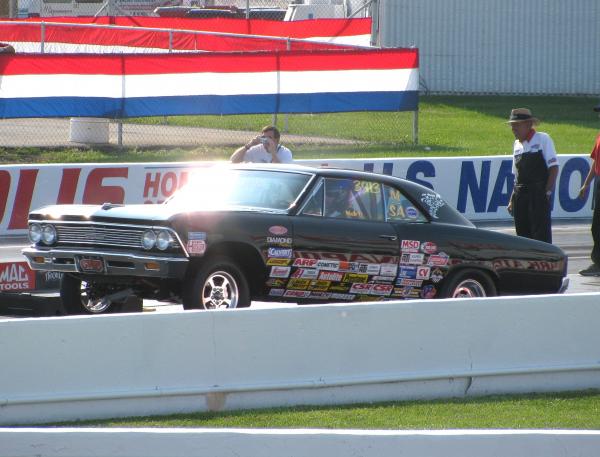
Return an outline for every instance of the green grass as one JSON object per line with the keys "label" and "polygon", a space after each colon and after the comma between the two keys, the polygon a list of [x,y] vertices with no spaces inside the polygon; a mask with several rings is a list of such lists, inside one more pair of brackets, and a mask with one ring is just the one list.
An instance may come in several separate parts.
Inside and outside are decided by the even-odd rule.
{"label": "green grass", "polygon": [[234,428],[311,428],[334,429],[454,429],[474,428],[497,429],[600,429],[600,391],[588,391],[554,394],[545,394],[514,396],[499,396],[460,400],[415,401],[328,407],[308,407],[211,413],[186,414],[156,417],[119,419],[58,424],[62,426],[119,427],[211,427]]}
{"label": "green grass", "polygon": [[[552,135],[559,154],[589,154],[600,125],[597,115],[591,109],[599,101],[592,97],[559,97],[537,96],[526,97],[474,96],[421,96],[419,117],[419,145],[412,145],[412,113],[349,113],[289,116],[289,133],[349,139],[363,142],[359,145],[331,146],[292,143],[295,159],[337,158],[473,156],[478,155],[511,155],[513,138],[509,126],[505,123],[512,107],[528,107],[543,121],[539,129]],[[115,162],[227,160],[237,145],[226,144],[221,146],[165,149],[156,148],[144,149],[73,149],[0,148],[0,162],[7,163]],[[263,126],[271,123],[271,115],[237,115],[233,116],[183,116],[166,118],[169,124],[237,130],[257,131]],[[166,120],[162,117],[129,120],[151,124],[162,124]],[[278,124],[282,126],[284,115],[279,115]],[[283,133],[282,143],[290,144]]]}

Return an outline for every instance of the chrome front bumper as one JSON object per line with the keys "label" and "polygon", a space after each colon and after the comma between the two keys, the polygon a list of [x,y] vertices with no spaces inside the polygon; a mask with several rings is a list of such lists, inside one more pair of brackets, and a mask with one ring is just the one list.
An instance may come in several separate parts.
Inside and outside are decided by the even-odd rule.
{"label": "chrome front bumper", "polygon": [[[112,252],[93,250],[39,249],[29,246],[21,251],[26,258],[29,265],[33,270],[44,271],[55,271],[69,273],[94,274],[98,275],[119,276],[157,277],[164,278],[183,278],[189,261],[186,257],[170,257],[147,255],[142,255],[134,253],[118,252]],[[83,257],[102,259],[104,267],[102,271],[95,272],[83,271],[80,267],[78,260]]]}

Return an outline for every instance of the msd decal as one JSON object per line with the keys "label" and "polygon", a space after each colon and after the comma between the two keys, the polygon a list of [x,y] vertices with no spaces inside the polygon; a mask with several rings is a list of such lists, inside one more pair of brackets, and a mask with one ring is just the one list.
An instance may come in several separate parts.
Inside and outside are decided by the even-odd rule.
{"label": "msd decal", "polygon": [[401,245],[401,250],[404,252],[419,252],[420,244],[421,243],[417,240],[402,240]]}
{"label": "msd decal", "polygon": [[15,263],[0,263],[0,291],[10,292],[13,291],[22,291],[35,289],[35,272],[31,270],[26,262],[19,262]]}

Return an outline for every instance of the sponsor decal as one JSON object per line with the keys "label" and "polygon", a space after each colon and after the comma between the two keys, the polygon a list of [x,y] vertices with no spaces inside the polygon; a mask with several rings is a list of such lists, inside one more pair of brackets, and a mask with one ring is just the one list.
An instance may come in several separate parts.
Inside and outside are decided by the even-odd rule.
{"label": "sponsor decal", "polygon": [[346,273],[344,276],[344,282],[359,283],[367,283],[368,281],[368,275],[364,274],[350,273]]}
{"label": "sponsor decal", "polygon": [[434,266],[443,266],[447,265],[449,260],[449,256],[445,253],[443,252],[439,252],[441,253],[430,255],[427,261],[427,265]]}
{"label": "sponsor decal", "polygon": [[398,273],[398,277],[401,278],[410,278],[415,279],[416,277],[416,266],[400,266],[399,272]]}
{"label": "sponsor decal", "polygon": [[385,296],[389,296],[392,292],[394,288],[390,283],[390,285],[386,284],[373,284],[373,286],[370,292],[370,294],[374,295]]}
{"label": "sponsor decal", "polygon": [[402,287],[398,288],[394,288],[393,294],[392,295],[396,297],[405,298],[420,298],[420,289],[419,289],[412,287]]}
{"label": "sponsor decal", "polygon": [[443,271],[439,268],[435,268],[431,271],[430,278],[432,282],[437,283],[443,279],[444,275]]}
{"label": "sponsor decal", "polygon": [[286,283],[287,283],[287,279],[274,278],[270,278],[266,283],[267,288],[268,287],[273,287],[280,288],[285,287]]}
{"label": "sponsor decal", "polygon": [[293,266],[302,267],[314,268],[316,265],[318,261],[317,259],[305,258],[296,258],[295,260],[294,258]]}
{"label": "sponsor decal", "polygon": [[316,291],[318,292],[311,292],[309,296],[309,298],[326,300],[330,299],[331,295],[331,293],[327,292],[320,292]]}
{"label": "sponsor decal", "polygon": [[284,295],[284,289],[279,289],[279,288],[277,289],[271,289],[269,292],[269,296],[273,296],[280,297]]}
{"label": "sponsor decal", "polygon": [[323,270],[330,270],[337,271],[339,268],[339,261],[325,260],[318,260],[316,266],[316,268]]}
{"label": "sponsor decal", "polygon": [[387,276],[373,276],[370,281],[372,282],[383,283],[391,283],[394,281],[395,277]]}
{"label": "sponsor decal", "polygon": [[380,271],[380,265],[378,264],[370,264],[363,263],[359,264],[359,273],[365,273],[369,275],[378,275]]}
{"label": "sponsor decal", "polygon": [[354,300],[355,296],[355,295],[343,293],[331,293],[331,294],[330,298],[333,300],[342,300],[346,301],[350,300]]}
{"label": "sponsor decal", "polygon": [[438,219],[438,211],[446,204],[439,194],[430,193],[426,193],[421,195],[421,200],[428,209],[430,214],[434,219]]}
{"label": "sponsor decal", "polygon": [[419,265],[423,264],[425,258],[425,254],[419,253],[405,253],[401,255],[401,257],[400,264],[415,265]]}
{"label": "sponsor decal", "polygon": [[431,268],[427,266],[419,266],[421,267],[417,267],[416,278],[417,279],[425,280],[429,279],[430,275],[430,272]]}
{"label": "sponsor decal", "polygon": [[421,243],[417,240],[402,240],[401,243],[401,251],[406,252],[419,252],[420,244]]}
{"label": "sponsor decal", "polygon": [[433,254],[437,252],[437,244],[433,242],[422,242],[420,248],[423,253],[429,254]]}
{"label": "sponsor decal", "polygon": [[270,273],[270,277],[277,278],[286,278],[288,277],[290,273],[291,267],[287,266],[273,266]]}
{"label": "sponsor decal", "polygon": [[283,258],[284,259],[278,258],[269,258],[266,263],[270,266],[288,266],[291,261],[291,259]]}
{"label": "sponsor decal", "polygon": [[298,268],[291,276],[295,278],[316,279],[318,275],[318,270],[314,269]]}
{"label": "sponsor decal", "polygon": [[311,293],[312,292],[301,290],[286,290],[284,293],[284,297],[299,298],[307,298]]}
{"label": "sponsor decal", "polygon": [[339,263],[339,271],[346,272],[358,272],[359,267],[359,263],[355,262],[341,261]]}
{"label": "sponsor decal", "polygon": [[287,247],[287,246],[291,246],[293,241],[291,237],[271,236],[267,236],[267,243],[270,244]]}
{"label": "sponsor decal", "polygon": [[291,258],[292,256],[292,249],[290,248],[283,248],[271,247],[269,248],[268,249],[268,257],[271,258]]}
{"label": "sponsor decal", "polygon": [[319,275],[318,279],[326,281],[340,282],[343,280],[344,274],[339,272],[327,271],[322,271]]}
{"label": "sponsor decal", "polygon": [[344,293],[348,292],[351,286],[351,284],[347,282],[342,282],[338,284],[332,284],[329,289],[329,291],[333,292],[337,292]]}
{"label": "sponsor decal", "polygon": [[397,274],[398,268],[397,264],[385,263],[381,264],[380,273],[378,273],[382,276],[390,276],[395,277]]}
{"label": "sponsor decal", "polygon": [[405,278],[401,278],[403,279],[399,279],[396,283],[398,285],[404,286],[419,287],[423,284],[423,280],[411,279]]}
{"label": "sponsor decal", "polygon": [[186,249],[190,255],[203,255],[206,251],[207,246],[206,241],[206,232],[188,232],[188,240],[186,244]]}
{"label": "sponsor decal", "polygon": [[405,209],[406,216],[411,219],[415,219],[417,218],[419,214],[415,207],[410,206]]}
{"label": "sponsor decal", "polygon": [[310,279],[305,279],[293,278],[288,281],[287,289],[307,289],[310,283]]}
{"label": "sponsor decal", "polygon": [[427,299],[434,298],[437,292],[437,289],[432,285],[427,285],[425,286],[424,286],[421,292],[421,297]]}
{"label": "sponsor decal", "polygon": [[314,280],[312,281],[311,281],[309,286],[309,290],[320,291],[326,291],[328,290],[330,285],[331,285],[331,281],[319,280]]}
{"label": "sponsor decal", "polygon": [[10,292],[13,291],[22,291],[35,289],[35,272],[31,270],[26,262],[16,262],[12,263],[0,263],[0,291]]}
{"label": "sponsor decal", "polygon": [[275,226],[273,226],[269,227],[268,231],[273,235],[277,235],[279,236],[284,235],[288,233],[288,229],[286,227],[277,225]]}
{"label": "sponsor decal", "polygon": [[349,291],[350,293],[359,294],[369,294],[374,285],[374,284],[357,283],[353,283]]}

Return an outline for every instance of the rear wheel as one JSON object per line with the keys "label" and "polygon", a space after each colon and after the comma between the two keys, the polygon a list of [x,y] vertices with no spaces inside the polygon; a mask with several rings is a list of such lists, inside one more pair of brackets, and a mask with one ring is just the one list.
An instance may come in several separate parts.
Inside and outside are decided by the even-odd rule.
{"label": "rear wheel", "polygon": [[123,306],[123,302],[114,302],[106,298],[107,292],[86,281],[83,281],[79,278],[68,274],[64,274],[61,281],[60,295],[63,306],[67,314],[93,314],[112,313],[119,312]]}
{"label": "rear wheel", "polygon": [[220,256],[207,260],[198,270],[189,284],[184,294],[183,305],[185,309],[226,309],[241,308],[250,306],[250,295],[248,282],[241,268],[233,261],[227,257]]}
{"label": "rear wheel", "polygon": [[496,296],[497,292],[494,282],[486,272],[473,269],[464,269],[450,276],[446,281],[440,293],[440,297],[445,298],[470,298]]}

